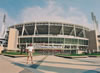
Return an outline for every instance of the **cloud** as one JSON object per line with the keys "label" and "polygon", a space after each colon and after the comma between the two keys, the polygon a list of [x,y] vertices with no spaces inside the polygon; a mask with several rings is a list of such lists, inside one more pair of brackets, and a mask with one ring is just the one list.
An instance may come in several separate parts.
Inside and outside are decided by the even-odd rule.
{"label": "cloud", "polygon": [[79,24],[85,26],[90,27],[90,22],[89,24],[88,19],[86,15],[81,11],[77,8],[71,7],[68,9],[68,13],[66,19],[67,21],[72,23]]}
{"label": "cloud", "polygon": [[24,22],[37,21],[46,21],[59,20],[59,18],[62,18],[60,16],[63,12],[62,8],[55,6],[54,7],[55,3],[51,1],[49,1],[48,6],[43,8],[39,6],[29,8],[25,8],[22,12],[22,16],[21,14],[22,18],[23,23]]}
{"label": "cloud", "polygon": [[7,12],[5,11],[3,10],[5,9],[0,9],[0,27],[1,27],[3,23],[2,22],[3,16],[5,12],[6,16],[6,25],[8,26],[20,23],[27,22],[42,21],[49,21],[64,22],[76,24],[80,24],[81,25],[90,27],[90,25],[88,21],[87,17],[80,9],[70,6],[68,10],[67,8],[66,11],[63,7],[62,9],[62,6],[57,5],[56,1],[54,0],[45,0],[47,4],[45,5],[47,6],[42,7],[38,6],[28,7],[23,9],[18,15],[18,20],[16,20],[9,16]]}
{"label": "cloud", "polygon": [[35,6],[32,7],[23,9],[21,13],[21,20],[22,22],[26,22],[41,21],[51,21],[64,22],[77,24],[81,24],[85,26],[90,26],[89,22],[88,21],[87,16],[81,11],[77,8],[73,7],[70,6],[68,10],[64,10],[61,6],[58,6],[54,0],[50,0],[47,2],[47,6],[43,7],[37,6],[33,7]]}

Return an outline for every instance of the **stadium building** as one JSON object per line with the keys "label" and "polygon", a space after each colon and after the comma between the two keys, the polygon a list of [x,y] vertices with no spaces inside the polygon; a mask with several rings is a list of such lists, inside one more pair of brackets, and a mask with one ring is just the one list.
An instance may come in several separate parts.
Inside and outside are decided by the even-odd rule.
{"label": "stadium building", "polygon": [[8,44],[8,49],[11,50],[18,49],[16,48],[22,49],[26,48],[31,42],[35,47],[36,51],[41,52],[43,52],[48,53],[46,52],[53,53],[61,53],[61,52],[70,54],[73,53],[87,52],[92,51],[97,51],[98,49],[97,45],[99,45],[95,42],[97,42],[96,33],[94,29],[93,31],[86,27],[74,24],[65,23],[59,22],[33,22],[29,23],[17,24],[9,27],[9,31]]}
{"label": "stadium building", "polygon": [[[69,54],[82,53],[84,52],[89,53],[96,52],[100,52],[100,36],[98,30],[98,23],[96,19],[96,15],[95,17],[92,11],[91,16],[92,14],[92,19],[94,26],[94,28],[96,29],[92,30],[87,27],[83,27],[85,26],[75,24],[60,22],[53,22],[49,21],[41,22],[35,22],[25,23],[13,25],[9,27],[8,28],[6,32],[5,23],[5,16],[4,14],[3,25],[1,35],[2,35],[0,39],[0,47],[5,48],[10,51],[15,50],[20,50],[24,49],[31,43],[32,43],[36,51],[42,53],[54,54],[59,53],[65,53]],[[1,49],[0,51],[2,51]]]}

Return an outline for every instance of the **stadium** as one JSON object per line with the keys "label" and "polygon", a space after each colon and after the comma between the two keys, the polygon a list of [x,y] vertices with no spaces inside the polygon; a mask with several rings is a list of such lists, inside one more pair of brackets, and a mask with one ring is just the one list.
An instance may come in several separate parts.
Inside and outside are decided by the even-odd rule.
{"label": "stadium", "polygon": [[[17,32],[18,36],[18,37],[15,36],[18,41],[18,42],[16,41],[17,48],[26,48],[31,42],[34,46],[35,44],[35,48],[37,52],[53,53],[62,53],[60,52],[67,53],[76,53],[79,51],[77,50],[83,51],[87,51],[87,50],[89,46],[89,40],[88,33],[90,32],[89,28],[75,24],[66,23],[58,22],[33,22],[29,23],[17,24],[9,27],[9,29],[18,29],[16,30],[18,33]],[[8,42],[8,49],[9,47],[9,40]],[[9,34],[10,36],[10,32],[9,30]],[[12,32],[11,35],[12,33],[14,37],[14,35]]]}

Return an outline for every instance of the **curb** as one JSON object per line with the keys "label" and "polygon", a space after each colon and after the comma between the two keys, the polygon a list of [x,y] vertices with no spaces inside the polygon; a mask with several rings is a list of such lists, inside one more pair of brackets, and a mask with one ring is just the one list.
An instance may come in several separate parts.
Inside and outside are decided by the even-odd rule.
{"label": "curb", "polygon": [[25,55],[12,55],[6,54],[2,54],[2,55],[14,58],[21,57],[28,57]]}
{"label": "curb", "polygon": [[[71,59],[78,58],[88,58],[88,56],[57,56],[59,57],[67,58]],[[56,56],[58,55],[54,55]]]}

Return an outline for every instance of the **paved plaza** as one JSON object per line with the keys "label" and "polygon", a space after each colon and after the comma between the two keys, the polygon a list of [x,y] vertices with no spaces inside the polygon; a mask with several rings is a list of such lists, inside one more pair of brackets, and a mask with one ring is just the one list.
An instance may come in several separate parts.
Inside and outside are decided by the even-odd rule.
{"label": "paved plaza", "polygon": [[34,56],[34,64],[32,65],[31,63],[27,64],[26,63],[26,57],[14,58],[4,56],[0,55],[0,73],[100,73],[100,57],[96,58],[78,58],[72,59],[64,58],[53,56],[44,55],[42,56]]}

